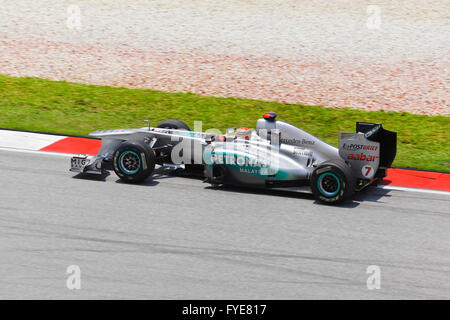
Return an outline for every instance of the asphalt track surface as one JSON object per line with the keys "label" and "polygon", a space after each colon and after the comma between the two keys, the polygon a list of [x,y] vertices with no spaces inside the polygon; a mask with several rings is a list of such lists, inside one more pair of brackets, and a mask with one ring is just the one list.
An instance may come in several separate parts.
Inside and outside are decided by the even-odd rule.
{"label": "asphalt track surface", "polygon": [[[0,299],[37,298],[70,298],[221,299],[337,299],[450,298],[450,199],[449,195],[377,189],[373,188],[359,195],[356,200],[339,207],[320,205],[310,195],[287,192],[276,192],[231,188],[210,188],[199,179],[158,175],[141,185],[128,185],[120,182],[114,173],[102,179],[82,178],[68,172],[69,161],[67,157],[43,154],[0,151]],[[78,265],[81,270],[81,290],[68,290],[66,284],[68,265]],[[381,289],[368,291],[366,268],[370,265],[378,265],[381,271]]]}

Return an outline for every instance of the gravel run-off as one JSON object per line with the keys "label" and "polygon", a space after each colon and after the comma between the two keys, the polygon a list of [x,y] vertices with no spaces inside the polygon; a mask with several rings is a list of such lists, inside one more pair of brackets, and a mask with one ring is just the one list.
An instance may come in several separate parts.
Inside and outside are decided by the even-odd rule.
{"label": "gravel run-off", "polygon": [[12,76],[29,76],[86,83],[152,89],[173,92],[187,92],[226,97],[241,97],[339,108],[349,107],[367,110],[381,110],[450,116],[449,90],[450,2],[437,0],[399,1],[380,0],[375,2],[359,0],[319,1],[258,0],[252,1],[167,1],[121,0],[112,1],[0,0],[0,73]]}

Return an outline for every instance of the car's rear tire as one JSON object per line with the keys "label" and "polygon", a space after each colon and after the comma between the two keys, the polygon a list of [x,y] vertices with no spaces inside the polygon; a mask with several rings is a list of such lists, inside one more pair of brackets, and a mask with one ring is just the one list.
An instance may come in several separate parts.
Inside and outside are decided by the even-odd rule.
{"label": "car's rear tire", "polygon": [[138,183],[143,181],[151,175],[155,168],[155,155],[152,149],[142,141],[125,141],[115,151],[113,158],[113,168],[118,177],[123,181],[129,183]]}
{"label": "car's rear tire", "polygon": [[349,167],[343,160],[332,160],[321,163],[313,172],[310,183],[311,189],[315,198],[322,203],[331,204],[338,204],[348,199],[354,193],[355,187],[355,180]]}
{"label": "car's rear tire", "polygon": [[191,130],[187,124],[179,120],[171,119],[170,119],[161,123],[156,127],[159,128],[164,128],[171,129],[182,130],[191,131]]}

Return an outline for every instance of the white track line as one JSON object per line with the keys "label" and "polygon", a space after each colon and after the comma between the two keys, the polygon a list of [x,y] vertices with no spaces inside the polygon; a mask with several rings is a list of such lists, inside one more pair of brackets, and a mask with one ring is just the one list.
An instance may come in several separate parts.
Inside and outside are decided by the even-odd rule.
{"label": "white track line", "polygon": [[71,157],[75,155],[76,154],[63,153],[51,152],[35,150],[29,150],[14,148],[0,147],[0,151],[6,151],[23,153],[27,153],[45,155],[55,156],[66,157]]}
{"label": "white track line", "polygon": [[0,130],[0,146],[7,148],[17,148],[29,150],[39,150],[45,147],[63,139],[67,137],[63,136],[56,135],[28,132],[4,130]]}
{"label": "white track line", "polygon": [[378,185],[377,187],[381,189],[393,190],[406,191],[416,192],[427,193],[435,194],[446,195],[450,196],[450,192],[437,190],[425,189],[414,188],[404,187],[395,186],[385,185]]}

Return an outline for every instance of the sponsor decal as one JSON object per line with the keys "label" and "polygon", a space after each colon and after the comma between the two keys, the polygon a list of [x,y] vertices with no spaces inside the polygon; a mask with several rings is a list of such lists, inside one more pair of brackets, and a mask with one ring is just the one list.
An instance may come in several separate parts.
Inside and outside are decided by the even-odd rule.
{"label": "sponsor decal", "polygon": [[294,139],[280,139],[281,142],[286,144],[295,145],[314,145],[315,143],[315,141],[313,141],[305,139],[298,139],[292,138]]}
{"label": "sponsor decal", "polygon": [[368,165],[364,165],[361,170],[363,176],[369,179],[370,179],[374,176],[375,172],[374,168],[372,166]]}
{"label": "sponsor decal", "polygon": [[271,168],[265,167],[260,169],[259,174],[265,176],[273,176],[277,174],[277,170]]}
{"label": "sponsor decal", "polygon": [[363,153],[354,154],[352,153],[348,155],[347,159],[349,160],[366,161],[372,162],[379,158],[379,156],[371,155],[367,155]]}
{"label": "sponsor decal", "polygon": [[269,168],[263,167],[265,168],[255,168],[243,167],[239,169],[239,172],[244,173],[259,175],[265,176],[276,175],[276,170]]}
{"label": "sponsor decal", "polygon": [[242,168],[241,168],[238,170],[242,173],[257,174],[261,173],[260,172],[260,170],[258,169]]}
{"label": "sponsor decal", "polygon": [[218,164],[237,165],[243,167],[257,167],[259,168],[268,166],[268,162],[265,160],[252,157],[240,156],[236,156],[232,154],[223,154],[219,153],[217,154],[211,154],[211,158],[212,162]]}
{"label": "sponsor decal", "polygon": [[71,167],[82,167],[86,165],[87,159],[85,158],[80,158],[75,157],[71,158]]}
{"label": "sponsor decal", "polygon": [[219,153],[217,154],[211,154],[211,159],[213,163],[218,164],[223,164],[228,165],[239,168],[239,172],[244,173],[263,176],[275,176],[279,170],[270,166],[270,162],[264,159],[259,159],[255,157],[239,156],[241,155],[236,156],[232,154],[223,154]]}
{"label": "sponsor decal", "polygon": [[371,137],[373,135],[381,128],[381,125],[379,125],[375,126],[375,127],[364,134],[365,138]]}
{"label": "sponsor decal", "polygon": [[350,144],[344,143],[342,147],[345,150],[357,151],[358,150],[369,150],[374,151],[378,150],[378,146],[374,145],[355,144]]}
{"label": "sponsor decal", "polygon": [[147,165],[146,158],[144,153],[141,153],[141,155],[143,166],[143,170],[147,170]]}
{"label": "sponsor decal", "polygon": [[313,153],[309,150],[303,149],[304,148],[299,148],[295,147],[293,153],[294,155],[307,156],[311,156],[312,154]]}
{"label": "sponsor decal", "polygon": [[325,166],[327,167],[320,168],[316,170],[316,174],[319,175],[324,172],[326,172],[330,170],[331,170],[331,166]]}

